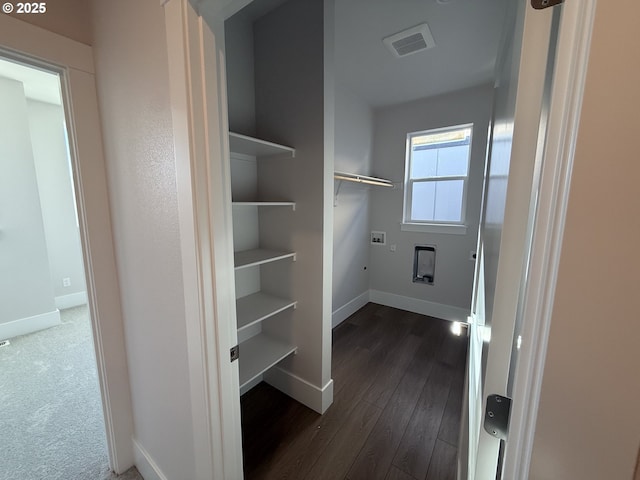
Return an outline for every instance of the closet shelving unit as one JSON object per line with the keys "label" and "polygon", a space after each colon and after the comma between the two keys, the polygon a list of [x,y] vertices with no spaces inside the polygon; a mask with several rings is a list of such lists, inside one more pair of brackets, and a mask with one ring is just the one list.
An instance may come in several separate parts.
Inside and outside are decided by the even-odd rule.
{"label": "closet shelving unit", "polygon": [[[297,347],[263,332],[261,326],[262,322],[290,308],[296,308],[296,301],[269,294],[261,288],[257,291],[243,291],[243,296],[236,299],[236,320],[240,345],[239,370],[241,390],[269,369],[288,356],[296,352]],[[229,142],[232,162],[236,159],[251,163],[270,158],[295,158],[295,152],[293,148],[235,133],[229,132]],[[282,208],[295,210],[295,201],[275,201],[248,197],[257,197],[258,188],[257,167],[254,172],[249,168],[248,180],[244,179],[244,192],[240,201],[235,201],[234,181],[232,172],[232,208],[234,217],[240,214],[240,210],[245,211],[242,221],[258,222],[262,208]],[[272,262],[295,261],[296,253],[285,251],[261,248],[256,224],[253,233],[245,234],[251,236],[249,243],[257,244],[258,248],[236,249],[236,232],[234,227],[234,263],[237,282],[239,272],[245,271],[251,274],[250,269],[260,269],[264,265]],[[259,277],[258,270],[254,273]]]}

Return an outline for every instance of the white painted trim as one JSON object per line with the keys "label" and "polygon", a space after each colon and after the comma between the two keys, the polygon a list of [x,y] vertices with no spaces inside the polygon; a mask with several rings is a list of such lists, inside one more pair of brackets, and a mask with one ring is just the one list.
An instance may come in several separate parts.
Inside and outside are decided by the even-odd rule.
{"label": "white painted trim", "polygon": [[133,439],[135,462],[136,468],[145,480],[168,480],[152,457],[136,439]]}
{"label": "white painted trim", "polygon": [[323,1],[323,151],[323,171],[322,254],[322,315],[319,320],[321,323],[321,338],[317,339],[320,344],[321,377],[320,382],[324,384],[320,412],[323,413],[333,401],[332,362],[332,308],[334,229],[334,186],[335,120],[335,85],[336,81],[335,66],[335,0]]}
{"label": "white painted trim", "polygon": [[79,306],[86,305],[88,301],[87,291],[83,291],[65,295],[55,297],[55,304],[58,309],[62,310]]}
{"label": "white painted trim", "polygon": [[226,99],[226,80],[224,52],[224,26],[222,18],[217,18],[211,29],[196,13],[187,0],[170,0],[165,5],[170,84],[170,96],[174,134],[181,244],[187,331],[192,426],[194,435],[194,459],[197,479],[243,478],[238,364],[230,362],[229,349],[238,342],[235,324],[235,289],[233,260],[229,153]]}
{"label": "white painted trim", "polygon": [[563,7],[557,50],[557,58],[552,89],[544,161],[538,200],[539,204],[535,221],[528,282],[524,294],[524,302],[522,334],[523,342],[516,367],[509,437],[504,457],[503,478],[528,478],[551,320],[570,185],[573,160],[588,64],[589,51],[597,0],[585,0],[580,2],[567,2]]}
{"label": "white painted trim", "polygon": [[72,162],[85,270],[91,322],[101,395],[110,465],[115,472],[121,473],[133,466],[134,456],[132,440],[133,430],[133,417],[119,286],[117,275],[106,180],[106,172],[94,75],[69,67],[63,74],[63,93],[70,151]]}
{"label": "white painted trim", "polygon": [[318,387],[303,379],[281,368],[276,366],[265,372],[263,380],[303,404],[322,415],[328,409],[333,400],[333,379],[330,379],[322,388]]}
{"label": "white painted trim", "polygon": [[361,294],[351,300],[342,306],[336,309],[332,314],[332,327],[333,329],[361,308],[365,306],[370,300],[370,291],[368,290]]}
{"label": "white painted trim", "polygon": [[[200,35],[200,53],[203,66],[203,95],[206,101],[205,110],[205,137],[207,150],[203,165],[208,173],[206,190],[202,191],[209,203],[209,214],[206,219],[213,244],[212,254],[216,266],[211,274],[215,279],[215,287],[209,294],[215,294],[214,314],[216,318],[215,329],[207,341],[216,354],[217,381],[210,386],[210,397],[217,393],[221,420],[219,441],[223,451],[224,478],[243,478],[242,440],[239,389],[239,370],[237,362],[230,362],[229,352],[231,347],[237,345],[235,278],[232,234],[233,230],[229,136],[226,82],[226,66],[224,36],[224,22],[219,18],[212,28],[202,17],[198,18]],[[211,371],[208,376],[215,378]]]}
{"label": "white painted trim", "polygon": [[400,227],[402,231],[425,233],[447,234],[460,235],[466,235],[468,227],[463,224],[423,224],[406,222],[402,222]]}
{"label": "white painted trim", "polygon": [[61,324],[61,322],[59,310],[56,310],[0,324],[0,340],[12,339],[11,338],[32,333],[52,327]]}
{"label": "white painted trim", "polygon": [[90,46],[78,42],[7,15],[0,15],[0,43],[2,47],[20,54],[27,53],[32,57],[58,66],[78,69],[88,73],[94,74],[94,68],[92,50]]}
{"label": "white painted trim", "polygon": [[[511,158],[504,210],[504,222],[500,237],[499,252],[493,288],[486,288],[487,304],[493,300],[493,308],[489,316],[485,315],[490,342],[485,342],[482,359],[470,358],[470,362],[481,361],[484,366],[482,390],[482,409],[489,394],[507,394],[516,319],[520,313],[520,302],[527,273],[526,262],[530,255],[530,242],[532,217],[535,211],[534,194],[538,187],[538,174],[544,139],[542,130],[544,126],[546,94],[551,77],[549,69],[550,42],[552,35],[554,9],[534,10],[528,2],[518,2],[518,8],[524,16],[521,51],[521,55],[514,55],[515,62],[509,64],[511,80],[508,87],[504,84],[502,93],[515,101],[515,109],[504,113],[513,114],[513,119],[501,114],[496,122],[513,122],[511,153]],[[498,466],[500,441],[480,428],[475,474],[474,478],[481,480],[495,477]],[[487,260],[485,249],[485,266]]]}
{"label": "white painted trim", "polygon": [[467,319],[470,314],[469,310],[457,307],[395,294],[374,290],[370,290],[370,300],[371,302],[433,317],[445,320],[452,321],[467,322]]}
{"label": "white painted trim", "polygon": [[187,0],[171,0],[164,5],[168,54],[170,94],[176,164],[179,221],[181,248],[190,385],[191,414],[194,450],[194,468],[197,479],[214,478],[226,478],[220,401],[223,387],[218,378],[220,351],[216,352],[216,308],[213,293],[219,289],[213,277],[212,241],[210,232],[209,187],[206,135],[207,117],[205,105],[204,70],[201,23]]}

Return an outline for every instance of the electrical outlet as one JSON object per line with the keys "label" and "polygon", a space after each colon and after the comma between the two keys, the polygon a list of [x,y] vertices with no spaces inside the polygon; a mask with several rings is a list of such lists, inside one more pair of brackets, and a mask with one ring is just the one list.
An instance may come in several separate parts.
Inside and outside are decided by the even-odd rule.
{"label": "electrical outlet", "polygon": [[63,288],[64,287],[70,287],[71,285],[71,281],[70,277],[66,277],[62,279]]}
{"label": "electrical outlet", "polygon": [[390,247],[390,251],[392,252],[396,252],[397,248],[397,245],[395,244],[391,244]]}

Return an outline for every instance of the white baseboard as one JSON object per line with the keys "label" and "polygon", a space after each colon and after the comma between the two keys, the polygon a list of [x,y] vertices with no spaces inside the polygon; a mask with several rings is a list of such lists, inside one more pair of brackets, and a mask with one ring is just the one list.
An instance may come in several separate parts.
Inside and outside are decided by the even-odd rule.
{"label": "white baseboard", "polygon": [[293,374],[279,367],[274,367],[264,373],[264,381],[275,387],[304,405],[321,414],[325,412],[333,402],[333,380],[329,380],[322,389]]}
{"label": "white baseboard", "polygon": [[334,328],[345,320],[354,313],[367,304],[370,300],[370,291],[368,290],[363,293],[345,304],[337,309],[332,313],[332,328]]}
{"label": "white baseboard", "polygon": [[428,301],[389,293],[375,290],[370,290],[370,301],[376,303],[384,305],[445,320],[454,321],[467,322],[467,318],[470,314],[469,310],[458,307]]}
{"label": "white baseboard", "polygon": [[0,340],[9,339],[18,336],[32,333],[61,324],[59,309],[53,311],[0,324]]}
{"label": "white baseboard", "polygon": [[88,300],[87,294],[85,291],[55,297],[55,301],[56,307],[60,310],[81,306],[87,304]]}
{"label": "white baseboard", "polygon": [[148,452],[138,443],[136,439],[133,439],[135,465],[142,477],[146,480],[168,480],[166,476],[162,472]]}

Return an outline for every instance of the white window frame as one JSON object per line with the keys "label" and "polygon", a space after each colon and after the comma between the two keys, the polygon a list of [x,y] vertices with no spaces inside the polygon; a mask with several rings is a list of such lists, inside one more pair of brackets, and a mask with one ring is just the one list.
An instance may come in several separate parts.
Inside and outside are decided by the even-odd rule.
{"label": "white window frame", "polygon": [[[473,124],[469,123],[408,133],[406,140],[405,170],[403,212],[401,230],[406,231],[435,233],[466,234],[467,230],[466,219],[467,194],[468,188],[471,154],[473,142]],[[430,177],[415,179],[411,179],[412,151],[412,139],[419,136],[442,133],[458,130],[468,129],[471,129],[469,145],[469,154],[467,160],[467,175],[463,176],[452,176]],[[418,221],[411,219],[412,192],[414,183],[421,183],[441,181],[444,180],[463,180],[463,185],[461,218],[459,222],[441,221]]]}

